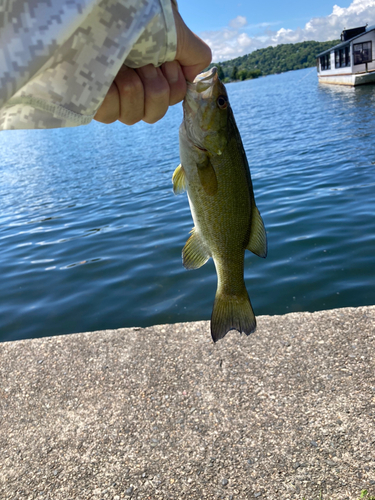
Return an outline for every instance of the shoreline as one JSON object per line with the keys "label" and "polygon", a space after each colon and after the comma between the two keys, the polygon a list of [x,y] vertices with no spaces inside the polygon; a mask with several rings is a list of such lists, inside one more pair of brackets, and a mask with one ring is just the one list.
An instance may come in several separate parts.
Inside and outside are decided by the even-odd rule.
{"label": "shoreline", "polygon": [[0,497],[9,500],[30,499],[47,500],[158,499],[223,499],[316,500],[320,498],[334,500],[357,500],[363,488],[375,496],[375,306],[272,316],[259,316],[257,332],[247,337],[231,332],[215,345],[211,340],[208,321],[102,331],[6,342],[0,345]]}

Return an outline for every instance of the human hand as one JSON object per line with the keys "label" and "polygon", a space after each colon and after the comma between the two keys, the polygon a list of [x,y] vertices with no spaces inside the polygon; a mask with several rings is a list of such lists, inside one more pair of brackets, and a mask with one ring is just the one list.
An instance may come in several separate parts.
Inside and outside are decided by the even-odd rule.
{"label": "human hand", "polygon": [[177,51],[175,60],[164,64],[159,68],[149,65],[136,69],[123,66],[115,78],[103,102],[95,115],[94,119],[103,123],[111,123],[118,120],[127,125],[131,125],[142,120],[148,123],[154,123],[162,118],[166,114],[168,107],[182,101],[186,93],[186,80],[191,81],[211,62],[211,50],[205,43],[186,26],[177,10],[173,9],[177,34]]}

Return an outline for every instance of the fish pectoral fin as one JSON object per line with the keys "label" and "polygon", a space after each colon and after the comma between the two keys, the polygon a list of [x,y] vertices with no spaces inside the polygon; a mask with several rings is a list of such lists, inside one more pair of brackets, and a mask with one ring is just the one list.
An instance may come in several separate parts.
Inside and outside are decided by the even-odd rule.
{"label": "fish pectoral fin", "polygon": [[179,194],[185,191],[186,191],[186,176],[185,171],[182,165],[180,164],[175,170],[172,177],[173,187],[174,194]]}
{"label": "fish pectoral fin", "polygon": [[265,229],[264,224],[258,209],[254,202],[252,206],[252,211],[250,231],[250,236],[248,244],[245,248],[264,259],[267,255],[267,238]]}
{"label": "fish pectoral fin", "polygon": [[216,194],[218,189],[218,184],[216,174],[208,156],[207,156],[205,160],[197,165],[199,179],[204,190],[207,195],[212,196]]}
{"label": "fish pectoral fin", "polygon": [[207,248],[198,234],[194,227],[191,233],[192,233],[185,245],[182,252],[183,264],[186,269],[197,269],[204,265],[208,261],[211,256]]}

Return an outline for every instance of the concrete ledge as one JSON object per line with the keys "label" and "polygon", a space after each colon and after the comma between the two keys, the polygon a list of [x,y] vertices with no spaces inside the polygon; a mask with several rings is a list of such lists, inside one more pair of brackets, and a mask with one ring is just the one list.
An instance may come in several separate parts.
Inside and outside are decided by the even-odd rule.
{"label": "concrete ledge", "polygon": [[144,499],[250,499],[254,498],[311,500],[324,499],[357,499],[364,488],[375,496],[375,306],[258,318],[258,331],[247,339],[232,332],[215,346],[210,340],[208,322],[202,322],[97,332],[0,344],[0,498],[6,500],[118,500],[123,498]]}

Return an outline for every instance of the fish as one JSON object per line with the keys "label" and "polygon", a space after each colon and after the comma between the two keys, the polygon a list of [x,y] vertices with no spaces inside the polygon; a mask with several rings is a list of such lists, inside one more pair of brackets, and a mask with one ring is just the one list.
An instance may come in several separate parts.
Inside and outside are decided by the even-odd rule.
{"label": "fish", "polygon": [[183,102],[183,120],[179,130],[180,164],[173,173],[172,181],[174,194],[178,194],[186,191],[194,224],[191,234],[182,251],[183,266],[189,270],[201,268],[211,257],[214,262],[217,275],[217,288],[211,316],[211,335],[214,343],[223,338],[231,329],[249,335],[256,330],[256,320],[244,280],[244,258],[246,249],[263,258],[267,257],[267,236],[263,221],[255,202],[252,182],[247,158],[229,101],[225,86],[219,79],[216,66],[198,75],[193,82],[187,82],[187,92]]}

